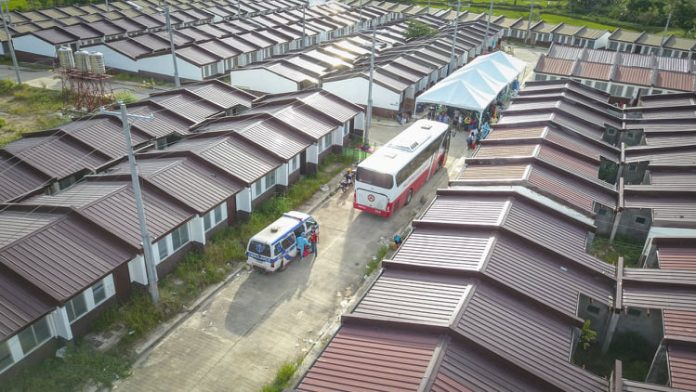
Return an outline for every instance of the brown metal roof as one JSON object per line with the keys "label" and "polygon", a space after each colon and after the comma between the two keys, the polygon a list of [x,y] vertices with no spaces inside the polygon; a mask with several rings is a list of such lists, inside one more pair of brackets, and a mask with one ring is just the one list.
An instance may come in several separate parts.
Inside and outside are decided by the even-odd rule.
{"label": "brown metal roof", "polygon": [[274,117],[296,129],[298,129],[314,140],[318,140],[335,129],[342,123],[309,106],[299,102],[294,102],[290,104],[270,103],[254,107],[249,113],[268,113],[273,115]]}
{"label": "brown metal roof", "polygon": [[581,209],[590,214],[594,214],[595,210],[595,202],[613,209],[616,205],[617,193],[608,187],[604,188],[596,187],[574,178],[567,174],[542,167],[538,165],[533,165],[527,182],[534,188],[539,189],[542,193],[553,196],[556,199],[561,199],[574,206]]}
{"label": "brown metal roof", "polygon": [[17,279],[4,270],[0,270],[0,341],[4,341],[35,321],[53,310],[54,306],[43,296],[36,292],[31,290],[25,282]]}
{"label": "brown metal roof", "polygon": [[664,338],[670,340],[681,340],[692,341],[696,339],[696,311],[683,311],[679,310],[665,309],[662,314],[664,331]]}
{"label": "brown metal roof", "polygon": [[84,220],[69,213],[65,218],[43,228],[2,249],[0,256],[0,262],[62,304],[111,272],[117,267],[135,257],[134,251]]}
{"label": "brown metal roof", "polygon": [[254,102],[254,106],[281,100],[297,100],[308,106],[329,116],[342,123],[347,122],[363,111],[360,107],[322,89],[315,90],[306,90],[295,92],[280,94],[271,94],[263,96]]}
{"label": "brown metal roof", "polygon": [[19,160],[10,157],[0,153],[0,185],[0,202],[6,202],[35,189],[47,184],[48,177],[38,172]]}
{"label": "brown metal roof", "polygon": [[168,148],[165,152],[174,151],[190,151],[247,184],[251,184],[271,171],[281,165],[282,161],[272,156],[264,150],[250,144],[239,137],[221,136],[211,136],[186,139]]}
{"label": "brown metal roof", "polygon": [[567,76],[571,74],[573,68],[574,62],[573,60],[566,60],[562,59],[552,58],[542,55],[537,64],[533,72]]}
{"label": "brown metal roof", "polygon": [[48,177],[61,179],[88,168],[93,169],[102,165],[110,159],[99,151],[93,151],[69,138],[53,135],[51,136],[36,136],[24,137],[5,146],[5,150],[33,167]]}
{"label": "brown metal roof", "polygon": [[486,165],[480,164],[468,164],[455,180],[458,185],[465,185],[474,182],[478,183],[483,182],[487,183],[504,182],[520,182],[526,178],[530,167],[530,164],[499,164]]}
{"label": "brown metal roof", "polygon": [[[23,204],[34,205],[65,206],[72,206],[78,209],[80,213],[134,247],[139,248],[141,242],[133,192],[132,193],[130,182],[110,181],[101,181],[94,180],[79,183],[57,194],[36,196],[24,201]],[[192,217],[193,213],[159,192],[144,184],[142,190],[148,229],[154,241],[178,227]]]}
{"label": "brown metal roof", "polygon": [[572,327],[568,324],[559,320],[532,306],[525,300],[508,295],[493,287],[478,285],[474,290],[458,323],[454,328],[456,332],[527,371],[532,373],[563,390],[583,392],[596,391],[607,391],[608,381],[592,374],[569,362],[571,354],[573,334]]}
{"label": "brown metal roof", "polygon": [[630,67],[619,65],[616,68],[616,72],[614,75],[614,80],[618,82],[623,83],[641,85],[650,85],[650,81],[652,80],[652,76],[653,70],[646,68]]}
{"label": "brown metal roof", "polygon": [[410,321],[448,326],[456,314],[461,301],[470,287],[466,280],[444,277],[420,276],[409,273],[386,271],[375,283],[361,300],[353,311],[353,315],[372,317],[383,317],[395,320]]}
{"label": "brown metal roof", "polygon": [[[82,142],[91,148],[103,153],[112,159],[118,158],[126,155],[126,147],[121,122],[112,118],[95,118],[86,120],[79,120],[60,126],[61,130]],[[151,138],[144,134],[133,128],[131,134],[132,144],[135,146],[142,144]]]}
{"label": "brown metal roof", "polygon": [[449,196],[445,197],[439,196],[423,215],[420,220],[436,222],[464,223],[482,225],[488,225],[492,226],[497,225],[501,222],[507,212],[510,202],[509,198],[499,197],[495,198],[487,197],[457,197]]}
{"label": "brown metal roof", "polygon": [[278,157],[284,160],[288,160],[305,150],[315,142],[299,130],[265,113],[223,118],[207,123],[203,129],[204,131],[227,130],[233,131],[245,139],[259,148],[269,152]]}
{"label": "brown metal roof", "polygon": [[151,95],[149,99],[172,112],[176,113],[197,123],[224,111],[224,108],[206,99],[185,90],[175,90]]}
{"label": "brown metal roof", "polygon": [[331,342],[304,377],[296,389],[303,392],[308,391],[417,391],[427,369],[439,340],[439,337],[384,329],[343,326],[334,337]]}
{"label": "brown metal roof", "polygon": [[599,80],[609,80],[612,72],[612,65],[608,64],[593,63],[582,61],[581,60],[573,73],[574,76],[578,76],[583,78]]}
{"label": "brown metal roof", "polygon": [[696,74],[687,74],[678,72],[658,71],[655,86],[657,87],[680,91],[693,91],[696,87]]}
{"label": "brown metal roof", "polygon": [[671,246],[668,245],[664,246],[658,246],[657,251],[657,256],[660,268],[663,269],[686,270],[692,270],[696,271],[696,247],[684,245],[683,246],[673,245]]}
{"label": "brown metal roof", "polygon": [[665,195],[661,196],[650,196],[639,193],[625,193],[624,199],[626,208],[643,208],[652,210],[653,221],[659,220],[672,223],[692,225],[696,223],[696,201],[693,197]]}
{"label": "brown metal roof", "polygon": [[432,229],[418,227],[414,231],[397,251],[392,260],[400,263],[441,268],[476,271],[480,269],[488,253],[492,239],[492,233],[485,233],[472,231]]}
{"label": "brown metal roof", "polygon": [[670,343],[668,347],[668,351],[667,355],[671,385],[674,388],[679,388],[683,390],[692,391],[696,390],[696,349],[692,346],[684,344]]}
{"label": "brown metal roof", "polygon": [[[168,194],[195,210],[201,215],[233,196],[243,189],[243,185],[216,168],[208,166],[192,157],[176,157],[172,158],[150,157],[138,158],[138,167],[140,176]],[[130,175],[130,170],[127,163],[123,163],[108,170],[104,175]]]}
{"label": "brown metal roof", "polygon": [[190,133],[189,129],[195,122],[191,119],[180,115],[150,101],[142,101],[135,104],[128,105],[128,109],[129,113],[143,115],[153,115],[154,118],[150,120],[138,119],[132,121],[132,126],[136,127],[153,138],[160,138],[174,134],[185,135]]}
{"label": "brown metal roof", "polygon": [[[655,281],[654,276],[649,276],[648,279],[631,284],[625,284],[623,291],[623,303],[628,306],[652,309],[673,310],[696,311],[696,294],[693,289],[689,287],[683,288],[662,288],[658,286],[645,284],[646,282]],[[694,276],[692,272],[687,278],[680,281],[683,283],[693,284]],[[670,281],[675,281],[673,274],[664,274],[665,280]]]}

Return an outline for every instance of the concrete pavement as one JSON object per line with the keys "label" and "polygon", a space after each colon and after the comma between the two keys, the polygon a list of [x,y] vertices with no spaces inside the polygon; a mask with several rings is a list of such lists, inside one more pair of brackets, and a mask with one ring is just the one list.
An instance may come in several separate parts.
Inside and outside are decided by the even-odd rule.
{"label": "concrete pavement", "polygon": [[[130,391],[257,391],[274,377],[281,363],[299,358],[314,346],[336,322],[364,281],[365,267],[379,247],[380,237],[387,239],[407,225],[426,202],[430,200],[436,188],[446,185],[448,171],[442,170],[414,198],[413,202],[388,220],[360,212],[352,208],[352,194],[337,193],[313,213],[321,226],[318,257],[292,263],[281,273],[265,274],[245,270],[176,328],[137,363],[131,376],[117,385],[116,389]],[[403,128],[387,120],[376,122],[371,139],[383,143]],[[454,137],[448,168],[462,165],[465,141],[463,137]]]}

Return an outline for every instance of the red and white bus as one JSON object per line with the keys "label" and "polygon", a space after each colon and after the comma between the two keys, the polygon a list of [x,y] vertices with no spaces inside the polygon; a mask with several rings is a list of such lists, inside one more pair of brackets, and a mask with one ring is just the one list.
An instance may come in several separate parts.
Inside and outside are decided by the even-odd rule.
{"label": "red and white bus", "polygon": [[409,204],[413,196],[434,173],[446,163],[449,146],[449,124],[426,120],[419,120],[398,135],[358,165],[355,185],[354,208],[374,214],[387,217],[400,207]]}

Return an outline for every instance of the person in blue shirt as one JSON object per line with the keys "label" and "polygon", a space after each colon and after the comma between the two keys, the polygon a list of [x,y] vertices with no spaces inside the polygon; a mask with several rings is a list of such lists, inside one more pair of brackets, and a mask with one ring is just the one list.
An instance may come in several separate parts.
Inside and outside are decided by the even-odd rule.
{"label": "person in blue shirt", "polygon": [[300,235],[301,236],[297,236],[296,241],[296,245],[298,253],[300,260],[302,260],[304,256],[304,251],[308,243],[305,232]]}

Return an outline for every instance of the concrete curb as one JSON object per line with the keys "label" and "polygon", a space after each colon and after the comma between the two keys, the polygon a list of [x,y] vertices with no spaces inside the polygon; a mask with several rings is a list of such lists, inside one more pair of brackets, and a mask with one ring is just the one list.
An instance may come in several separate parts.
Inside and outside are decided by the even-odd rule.
{"label": "concrete curb", "polygon": [[246,268],[244,263],[232,272],[221,282],[213,286],[206,289],[191,305],[187,307],[185,312],[180,313],[170,320],[166,322],[156,329],[148,339],[141,345],[134,349],[137,358],[132,367],[135,368],[146,358],[148,353],[173,330],[200,308],[203,304],[207,302],[225,286],[240,274]]}

